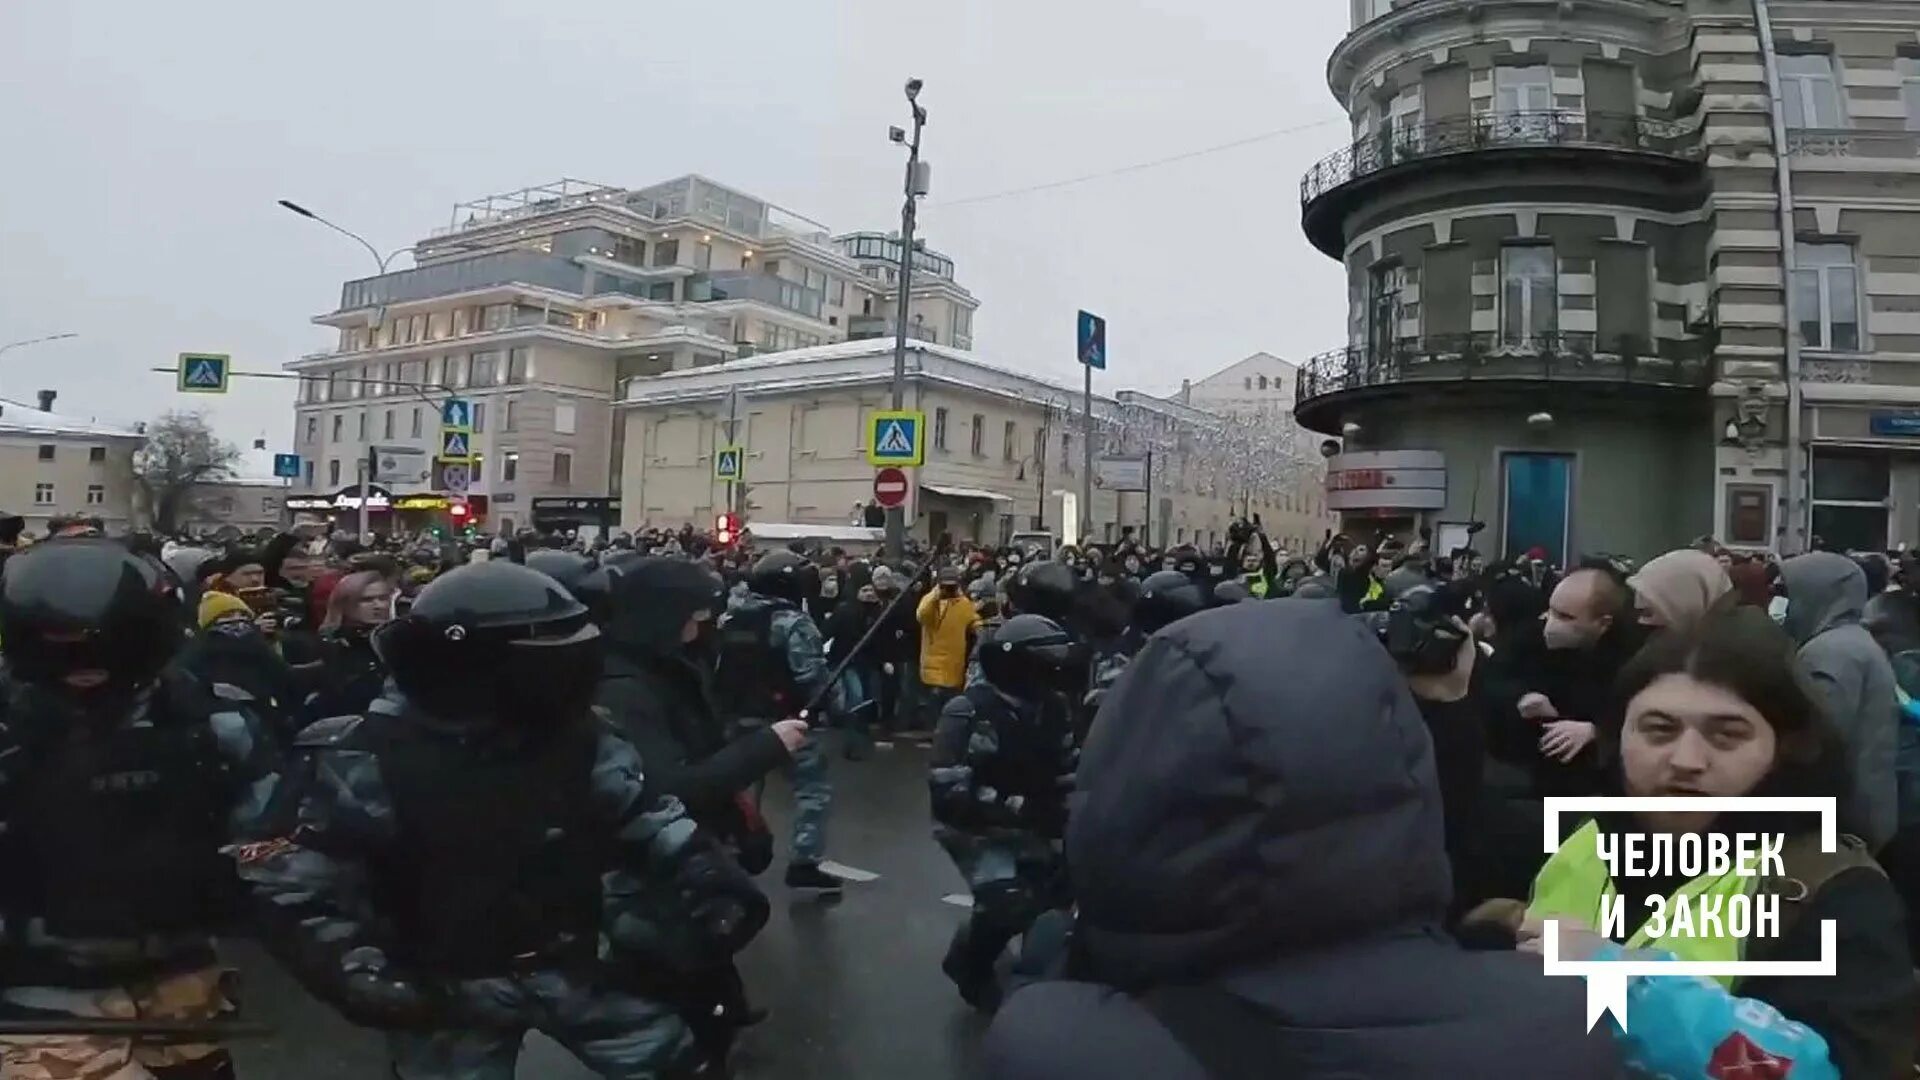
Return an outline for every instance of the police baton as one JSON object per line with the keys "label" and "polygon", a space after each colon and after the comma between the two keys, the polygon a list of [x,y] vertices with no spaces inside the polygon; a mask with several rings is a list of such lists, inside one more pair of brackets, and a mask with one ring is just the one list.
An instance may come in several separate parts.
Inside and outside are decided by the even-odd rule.
{"label": "police baton", "polygon": [[121,1038],[149,1042],[176,1043],[219,1043],[232,1040],[267,1038],[276,1034],[272,1027],[259,1023],[234,1020],[137,1019],[67,1016],[50,1016],[43,1018],[0,1017],[0,1037],[90,1037]]}
{"label": "police baton", "polygon": [[[810,717],[831,691],[843,673],[891,616],[895,607],[909,596],[910,589],[904,586],[836,665],[830,668],[827,676],[796,715],[798,719],[812,723]],[[947,544],[941,543],[915,566],[907,578],[907,585],[911,586],[947,549]]]}

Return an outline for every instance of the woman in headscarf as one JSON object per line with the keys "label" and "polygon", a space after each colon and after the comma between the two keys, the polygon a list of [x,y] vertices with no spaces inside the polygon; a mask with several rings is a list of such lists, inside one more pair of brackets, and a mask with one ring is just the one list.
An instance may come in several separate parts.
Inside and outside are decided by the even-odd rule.
{"label": "woman in headscarf", "polygon": [[1693,549],[1682,549],[1667,553],[1648,562],[1627,582],[1634,592],[1636,614],[1641,625],[1656,631],[1689,632],[1710,613],[1736,606],[1738,599],[1725,566],[1711,554]]}

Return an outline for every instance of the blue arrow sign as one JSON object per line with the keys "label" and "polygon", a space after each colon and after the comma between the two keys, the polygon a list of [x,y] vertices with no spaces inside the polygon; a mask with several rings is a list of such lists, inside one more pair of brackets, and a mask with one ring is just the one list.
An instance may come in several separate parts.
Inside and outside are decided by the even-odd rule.
{"label": "blue arrow sign", "polygon": [[1078,334],[1078,360],[1085,366],[1099,370],[1106,370],[1106,324],[1104,318],[1083,310],[1078,312],[1077,326]]}
{"label": "blue arrow sign", "polygon": [[465,399],[451,398],[442,404],[442,429],[465,431],[472,431],[472,412],[470,402]]}
{"label": "blue arrow sign", "polygon": [[277,453],[274,457],[273,471],[275,476],[281,478],[298,478],[301,474],[302,459],[298,454],[288,453]]}

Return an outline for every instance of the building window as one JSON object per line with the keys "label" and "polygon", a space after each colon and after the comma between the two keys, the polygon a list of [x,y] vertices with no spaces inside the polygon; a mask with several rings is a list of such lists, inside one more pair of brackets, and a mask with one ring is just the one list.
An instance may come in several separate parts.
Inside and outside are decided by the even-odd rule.
{"label": "building window", "polygon": [[268,496],[261,499],[261,512],[265,515],[273,515],[277,514],[279,507],[278,500],[274,497]]}
{"label": "building window", "polygon": [[970,453],[976,457],[983,456],[984,450],[984,415],[975,413],[972,417],[970,433]]}
{"label": "building window", "polygon": [[517,430],[517,398],[510,397],[505,400],[501,430],[505,432],[512,432]]}
{"label": "building window", "polygon": [[35,483],[34,492],[34,504],[39,505],[49,505],[55,502],[55,488],[53,483]]}
{"label": "building window", "polygon": [[1504,66],[1495,68],[1495,111],[1498,116],[1512,116],[1517,114],[1552,111],[1553,105],[1551,68],[1544,65],[1534,66]]}
{"label": "building window", "polygon": [[1502,321],[1502,342],[1513,345],[1536,344],[1555,333],[1557,326],[1557,273],[1554,248],[1542,245],[1508,247],[1503,250]]}
{"label": "building window", "polygon": [[501,479],[503,483],[512,483],[516,481],[519,453],[514,450],[504,453]]}
{"label": "building window", "polygon": [[312,443],[318,440],[318,417],[309,415],[306,419],[305,428],[305,442]]}
{"label": "building window", "polygon": [[44,462],[54,461],[56,454],[56,446],[52,444],[39,444],[37,456],[39,461]]}
{"label": "building window", "polygon": [[577,410],[575,405],[571,403],[561,403],[555,405],[553,427],[556,434],[572,435],[576,433],[577,421]]}
{"label": "building window", "polygon": [[86,490],[86,505],[103,505],[105,501],[105,492],[104,485],[98,484],[89,484]]}
{"label": "building window", "polygon": [[947,449],[947,425],[948,411],[944,408],[936,408],[934,415],[933,432],[933,447],[943,451]]}
{"label": "building window", "polygon": [[414,406],[411,413],[410,424],[410,438],[421,438],[423,433],[422,422],[422,409]]}
{"label": "building window", "polygon": [[473,353],[470,358],[470,368],[469,383],[475,387],[484,387],[497,385],[496,373],[497,353],[492,351]]}
{"label": "building window", "polygon": [[89,462],[93,464],[100,464],[106,461],[107,453],[105,447],[89,447]]}
{"label": "building window", "polygon": [[1072,436],[1070,432],[1062,432],[1061,439],[1062,472],[1070,474],[1074,471]]}
{"label": "building window", "polygon": [[529,350],[525,347],[509,349],[507,375],[507,382],[511,384],[525,383],[528,376],[528,366]]}
{"label": "building window", "polygon": [[713,248],[710,242],[700,242],[695,245],[695,268],[701,270],[711,270]]}
{"label": "building window", "polygon": [[477,453],[473,455],[470,473],[470,482],[478,482],[482,480],[483,460],[483,455]]}
{"label": "building window", "polygon": [[342,414],[337,413],[332,416],[331,431],[331,440],[337,442],[342,439],[344,418]]}
{"label": "building window", "polygon": [[613,239],[613,259],[626,264],[636,266],[645,266],[645,244],[643,240],[625,236],[616,235]]}
{"label": "building window", "polygon": [[1725,542],[1732,545],[1765,547],[1771,545],[1773,533],[1772,514],[1774,503],[1773,488],[1766,484],[1730,484],[1726,487],[1725,520],[1722,532]]}
{"label": "building window", "polygon": [[329,486],[335,486],[340,483],[341,469],[341,462],[337,459],[329,459],[328,466]]}
{"label": "building window", "polygon": [[1859,317],[1858,275],[1854,266],[1852,248],[1845,244],[1803,244],[1796,247],[1796,268],[1793,274],[1794,298],[1803,343],[1808,349],[1832,351],[1855,351],[1861,348]]}
{"label": "building window", "polygon": [[367,412],[363,410],[357,414],[357,440],[363,442],[367,440]]}
{"label": "building window", "polygon": [[1887,454],[1867,451],[1815,451],[1811,471],[1812,531],[1828,550],[1884,551],[1888,543],[1890,475],[1890,459]]}
{"label": "building window", "polygon": [[654,252],[653,265],[657,267],[664,267],[676,265],[678,260],[678,240],[669,240],[657,241]]}
{"label": "building window", "polygon": [[1846,126],[1834,75],[1832,58],[1822,53],[1779,56],[1779,66],[1786,127],[1794,128],[1834,129]]}
{"label": "building window", "polygon": [[471,405],[470,416],[472,424],[472,429],[475,434],[484,433],[486,429],[485,425],[486,407],[484,402],[475,402]]}
{"label": "building window", "polygon": [[555,452],[553,456],[552,482],[557,485],[571,485],[571,454],[567,452]]}
{"label": "building window", "polygon": [[385,410],[383,421],[383,439],[390,439],[394,438],[395,425],[394,424],[395,414],[393,409]]}
{"label": "building window", "polygon": [[781,262],[776,259],[771,259],[764,262],[762,268],[762,272],[767,275],[778,277],[780,273]]}
{"label": "building window", "polygon": [[844,306],[846,302],[846,280],[834,276],[830,281],[827,294],[829,303],[836,306]]}
{"label": "building window", "polygon": [[1016,453],[1016,442],[1017,436],[1015,422],[1006,420],[1003,430],[1003,459],[1007,461],[1015,461]]}
{"label": "building window", "polygon": [[647,299],[658,302],[671,303],[675,301],[675,283],[671,281],[653,283],[648,286]]}
{"label": "building window", "polygon": [[312,460],[304,462],[304,486],[310,489],[314,486],[315,464]]}
{"label": "building window", "polygon": [[1906,116],[1906,129],[1910,131],[1920,130],[1920,59],[1902,57],[1897,60],[1897,69],[1902,78],[1902,95]]}

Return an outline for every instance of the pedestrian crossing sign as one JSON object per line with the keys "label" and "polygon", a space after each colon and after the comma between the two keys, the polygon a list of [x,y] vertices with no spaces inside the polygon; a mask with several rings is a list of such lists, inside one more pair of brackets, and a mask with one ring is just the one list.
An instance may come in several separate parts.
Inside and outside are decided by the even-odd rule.
{"label": "pedestrian crossing sign", "polygon": [[471,464],[473,458],[471,436],[468,432],[443,428],[441,435],[441,448],[438,457],[444,462],[464,463]]}
{"label": "pedestrian crossing sign", "polygon": [[230,375],[230,354],[211,354],[181,353],[178,358],[178,391],[184,393],[225,394],[228,390]]}
{"label": "pedestrian crossing sign", "polygon": [[720,447],[714,456],[714,479],[722,481],[740,483],[744,478],[744,465],[745,449],[740,446],[735,445]]}
{"label": "pedestrian crossing sign", "polygon": [[877,411],[870,416],[867,445],[867,461],[876,466],[918,467],[924,463],[924,449],[925,413],[917,410],[899,410],[895,411]]}

